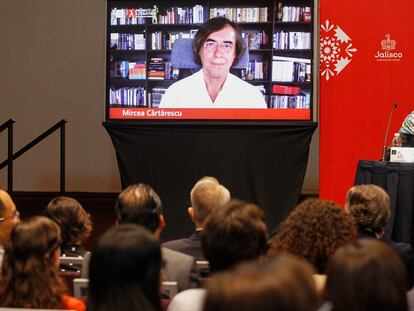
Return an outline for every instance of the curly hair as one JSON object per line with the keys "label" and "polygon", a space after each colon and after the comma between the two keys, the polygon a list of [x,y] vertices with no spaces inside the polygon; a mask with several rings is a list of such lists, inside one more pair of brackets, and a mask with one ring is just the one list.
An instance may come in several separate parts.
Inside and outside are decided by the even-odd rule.
{"label": "curly hair", "polygon": [[285,221],[281,223],[276,234],[271,240],[267,256],[272,258],[276,253],[286,252],[305,259],[314,265],[319,273],[323,273],[327,264],[329,258],[336,250],[339,247],[355,240],[357,236],[356,228],[352,216],[348,214],[339,206],[332,202],[316,199],[307,199],[297,206],[291,213]]}
{"label": "curly hair", "polygon": [[62,296],[65,291],[64,285],[58,274],[58,264],[56,261],[56,250],[60,247],[61,241],[60,234],[60,230],[57,224],[52,220],[42,216],[38,216],[27,219],[16,225],[11,234],[9,243],[6,245],[4,257],[1,269],[0,286],[0,305],[6,307],[61,309],[63,306]]}
{"label": "curly hair", "polygon": [[349,189],[346,196],[345,208],[353,217],[358,226],[364,229],[372,230],[375,233],[380,234],[384,229],[387,222],[391,215],[390,198],[388,194],[380,187],[376,185],[371,184],[367,185],[358,185]]}
{"label": "curly hair", "polygon": [[50,201],[44,213],[45,216],[55,221],[59,226],[61,230],[62,242],[62,250],[69,244],[73,244],[81,241],[85,239],[90,235],[92,228],[92,223],[89,215],[78,201],[72,198],[63,196],[59,196]]}

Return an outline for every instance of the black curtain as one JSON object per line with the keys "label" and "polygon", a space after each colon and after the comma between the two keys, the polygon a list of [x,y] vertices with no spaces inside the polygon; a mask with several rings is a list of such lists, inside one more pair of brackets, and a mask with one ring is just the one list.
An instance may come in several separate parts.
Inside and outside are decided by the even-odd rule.
{"label": "black curtain", "polygon": [[190,205],[189,193],[195,182],[203,176],[214,176],[230,190],[232,197],[256,203],[264,210],[269,231],[273,230],[288,214],[296,204],[302,188],[312,134],[317,126],[316,122],[297,125],[256,126],[240,125],[200,125],[142,124],[103,122],[104,126],[108,132],[115,148],[120,173],[122,189],[133,183],[144,182],[152,186],[162,199],[167,226],[161,239],[167,240],[188,235],[195,229],[187,214],[187,209]]}

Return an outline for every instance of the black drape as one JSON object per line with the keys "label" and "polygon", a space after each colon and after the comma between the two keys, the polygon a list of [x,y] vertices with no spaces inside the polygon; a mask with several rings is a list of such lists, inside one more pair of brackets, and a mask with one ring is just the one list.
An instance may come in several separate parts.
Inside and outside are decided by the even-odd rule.
{"label": "black drape", "polygon": [[214,176],[230,190],[232,197],[256,203],[263,208],[270,231],[287,216],[297,202],[300,194],[308,159],[310,141],[317,124],[311,123],[296,125],[251,126],[245,125],[201,125],[141,124],[104,122],[104,126],[108,132],[115,148],[121,179],[122,188],[134,183],[140,182],[149,183],[162,198],[167,225],[163,235],[164,240],[180,237],[190,234],[194,228],[187,214],[187,208],[190,204],[189,193],[195,182],[203,176]]}

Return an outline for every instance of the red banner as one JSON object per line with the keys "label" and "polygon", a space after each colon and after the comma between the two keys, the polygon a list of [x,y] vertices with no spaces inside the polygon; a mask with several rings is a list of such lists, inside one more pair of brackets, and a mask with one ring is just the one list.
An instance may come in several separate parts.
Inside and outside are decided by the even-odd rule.
{"label": "red banner", "polygon": [[157,119],[191,120],[204,119],[229,120],[310,120],[310,109],[203,109],[197,108],[191,109],[187,108],[183,109],[135,108],[110,108],[109,113],[109,119]]}
{"label": "red banner", "polygon": [[387,124],[392,104],[397,103],[398,107],[394,114],[387,145],[389,144],[394,132],[398,131],[405,116],[414,109],[414,98],[412,78],[414,67],[414,50],[413,31],[412,0],[380,1],[362,1],[352,0],[336,1],[320,0],[321,45],[320,94],[320,198],[333,200],[339,203],[344,203],[346,191],[353,185],[357,163],[361,159],[380,160]]}

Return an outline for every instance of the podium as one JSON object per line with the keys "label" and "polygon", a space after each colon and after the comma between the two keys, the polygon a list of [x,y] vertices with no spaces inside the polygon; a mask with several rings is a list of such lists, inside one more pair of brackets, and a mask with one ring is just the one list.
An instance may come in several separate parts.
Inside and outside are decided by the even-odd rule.
{"label": "podium", "polygon": [[392,214],[385,230],[385,238],[393,240],[397,242],[405,242],[414,245],[414,226],[413,222],[414,218],[414,163],[402,163],[381,161],[361,160],[358,163],[355,180],[354,184],[375,184],[385,189],[389,195],[391,200]]}

